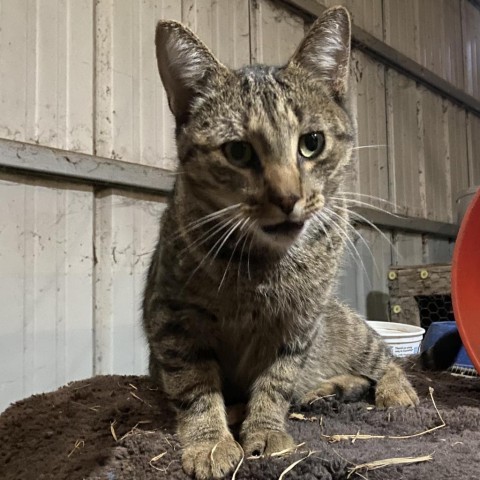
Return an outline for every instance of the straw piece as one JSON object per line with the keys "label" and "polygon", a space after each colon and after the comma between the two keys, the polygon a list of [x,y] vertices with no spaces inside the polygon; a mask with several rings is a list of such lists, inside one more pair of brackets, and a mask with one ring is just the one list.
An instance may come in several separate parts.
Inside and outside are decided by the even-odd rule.
{"label": "straw piece", "polygon": [[273,453],[269,456],[274,457],[278,457],[286,455],[293,452],[296,452],[298,448],[299,448],[305,445],[305,442],[303,442],[293,447],[289,448],[276,452]]}
{"label": "straw piece", "polygon": [[412,457],[400,457],[378,460],[362,464],[356,465],[348,469],[349,473],[347,479],[360,470],[366,470],[364,471],[374,470],[387,467],[391,465],[408,464],[430,461],[433,459],[432,455],[424,455],[426,456]]}
{"label": "straw piece", "polygon": [[305,456],[298,460],[294,462],[290,465],[283,471],[278,479],[279,480],[283,480],[283,479],[287,473],[291,471],[294,467],[300,463],[305,460],[309,457],[314,453],[316,452],[312,451],[309,451],[309,453]]}
{"label": "straw piece", "polygon": [[168,465],[166,469],[159,468],[152,464],[162,458],[167,453],[166,451],[150,459],[149,464],[151,467],[158,471],[166,471],[167,468],[168,470]]}
{"label": "straw piece", "polygon": [[302,421],[306,421],[313,422],[318,421],[318,417],[313,416],[311,417],[306,417],[304,414],[294,412],[289,415],[289,419]]}
{"label": "straw piece", "polygon": [[240,467],[241,466],[243,462],[245,457],[244,454],[243,449],[236,441],[235,443],[241,448],[242,452],[242,457],[237,465],[234,472],[233,471],[232,479],[230,480],[236,480],[236,476],[238,471],[239,471]]}
{"label": "straw piece", "polygon": [[114,437],[115,442],[118,442],[118,438],[115,431],[114,427],[116,423],[117,423],[115,419],[114,421],[110,423],[110,429],[113,439]]}
{"label": "straw piece", "polygon": [[325,435],[321,435],[326,438],[327,438],[329,442],[334,443],[344,440],[352,440],[352,443],[357,440],[376,439],[407,439],[425,435],[432,432],[445,427],[446,424],[438,409],[434,400],[433,395],[434,389],[431,387],[429,387],[429,392],[433,405],[440,420],[441,424],[426,430],[409,435],[396,436],[384,435],[378,435],[360,434],[359,432],[356,434],[347,434]]}
{"label": "straw piece", "polygon": [[75,444],[73,448],[67,456],[69,458],[75,451],[81,447],[84,447],[85,443],[83,440],[76,440]]}

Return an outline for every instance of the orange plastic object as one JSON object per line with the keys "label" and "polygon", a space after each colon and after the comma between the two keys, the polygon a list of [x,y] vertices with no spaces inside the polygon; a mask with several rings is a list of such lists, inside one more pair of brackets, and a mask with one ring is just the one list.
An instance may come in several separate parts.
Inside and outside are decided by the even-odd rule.
{"label": "orange plastic object", "polygon": [[452,269],[452,298],[455,318],[463,343],[476,369],[480,374],[480,188],[475,195],[468,208],[461,224],[454,251]]}

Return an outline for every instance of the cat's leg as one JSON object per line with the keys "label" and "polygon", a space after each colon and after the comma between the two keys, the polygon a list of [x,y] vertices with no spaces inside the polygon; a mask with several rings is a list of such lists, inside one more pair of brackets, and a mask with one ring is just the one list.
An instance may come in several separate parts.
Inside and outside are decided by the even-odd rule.
{"label": "cat's leg", "polygon": [[240,440],[246,456],[269,455],[295,446],[293,439],[285,430],[285,420],[293,394],[293,389],[300,370],[304,355],[303,348],[298,349],[298,343],[294,349],[282,348],[282,351],[272,365],[263,372],[255,381],[247,408],[247,415],[240,432]]}
{"label": "cat's leg", "polygon": [[[342,400],[357,400],[373,386],[375,390],[375,402],[378,407],[412,406],[418,404],[418,397],[398,360],[394,358],[383,340],[359,315],[334,299],[326,306],[321,333],[309,354],[305,367],[306,376],[309,376],[310,385],[299,399],[305,404],[319,397],[333,395]],[[313,381],[317,373],[320,378],[317,384]]]}
{"label": "cat's leg", "polygon": [[[198,479],[222,478],[234,469],[244,454],[228,429],[224,402],[221,390],[221,380],[220,369],[213,350],[194,329],[189,328],[189,320],[184,316],[167,316],[158,314],[157,322],[151,322],[160,326],[156,332],[150,331],[149,338],[151,351],[150,366],[152,375],[158,372],[164,389],[177,413],[177,432],[183,448],[182,457],[182,465],[186,473]],[[195,319],[192,323],[199,321]]]}
{"label": "cat's leg", "polygon": [[372,387],[372,382],[368,378],[350,374],[343,374],[331,378],[322,382],[312,390],[306,393],[300,401],[301,404],[310,404],[323,398],[329,398],[334,397],[338,400],[348,402],[358,401],[365,397]]}

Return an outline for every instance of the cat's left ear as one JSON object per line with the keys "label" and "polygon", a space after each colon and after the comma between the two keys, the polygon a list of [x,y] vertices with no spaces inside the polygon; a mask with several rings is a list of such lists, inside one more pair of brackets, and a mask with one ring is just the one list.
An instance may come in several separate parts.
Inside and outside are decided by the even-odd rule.
{"label": "cat's left ear", "polygon": [[161,79],[166,91],[170,108],[177,121],[182,122],[187,118],[192,102],[205,85],[205,79],[227,69],[219,63],[211,52],[191,30],[176,21],[161,21],[157,23],[155,42],[158,67]]}
{"label": "cat's left ear", "polygon": [[348,10],[341,6],[328,9],[314,23],[290,60],[286,68],[294,65],[301,68],[308,74],[327,84],[334,97],[341,99],[347,94],[348,86],[351,33],[351,22]]}

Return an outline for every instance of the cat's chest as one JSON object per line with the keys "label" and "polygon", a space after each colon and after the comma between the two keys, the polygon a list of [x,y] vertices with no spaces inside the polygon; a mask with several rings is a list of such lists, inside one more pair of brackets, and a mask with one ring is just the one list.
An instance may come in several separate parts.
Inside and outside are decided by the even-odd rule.
{"label": "cat's chest", "polygon": [[248,392],[252,384],[265,369],[275,361],[279,349],[283,342],[281,330],[274,331],[259,324],[254,324],[244,319],[245,324],[241,325],[229,325],[224,327],[218,339],[217,348],[217,355],[227,391],[233,397],[238,397]]}

